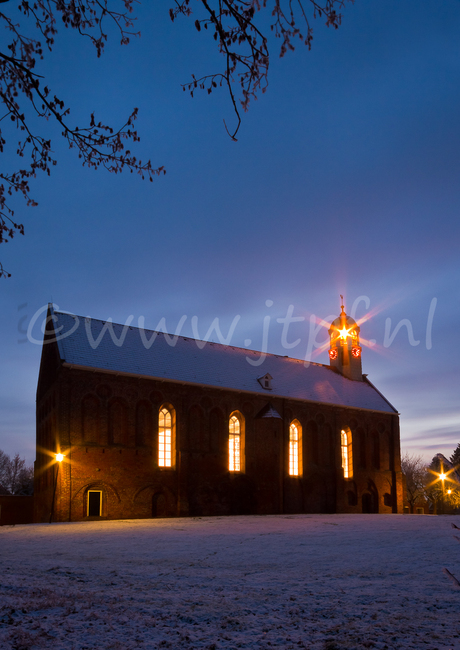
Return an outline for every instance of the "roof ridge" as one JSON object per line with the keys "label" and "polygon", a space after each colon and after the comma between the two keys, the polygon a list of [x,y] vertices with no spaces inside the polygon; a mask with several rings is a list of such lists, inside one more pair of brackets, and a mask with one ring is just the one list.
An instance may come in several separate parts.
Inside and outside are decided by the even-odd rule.
{"label": "roof ridge", "polygon": [[264,352],[260,350],[256,350],[228,344],[224,344],[212,341],[201,339],[197,339],[191,336],[185,336],[182,334],[172,334],[159,330],[138,327],[134,325],[129,325],[123,324],[109,320],[105,320],[88,316],[83,316],[71,313],[72,312],[54,311],[55,314],[67,315],[82,319],[88,319],[94,321],[98,321],[103,324],[110,322],[112,324],[121,327],[126,327],[140,331],[141,329],[145,332],[148,332],[165,335],[173,339],[177,339],[182,338],[183,340],[202,343],[217,346],[221,348],[230,348],[234,350],[239,350],[245,353],[250,353],[252,352],[259,355],[264,355],[272,357],[283,358],[288,360],[326,368],[330,369],[329,365],[288,356],[271,352]]}

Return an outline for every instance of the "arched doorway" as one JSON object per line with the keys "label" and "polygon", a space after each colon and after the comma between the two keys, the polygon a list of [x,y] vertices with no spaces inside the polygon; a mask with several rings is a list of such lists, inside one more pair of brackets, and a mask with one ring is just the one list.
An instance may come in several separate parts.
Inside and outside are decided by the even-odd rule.
{"label": "arched doorway", "polygon": [[167,511],[166,504],[166,498],[162,492],[157,492],[159,493],[154,494],[152,498],[152,517],[154,518],[159,517],[163,517],[167,516],[166,509]]}
{"label": "arched doorway", "polygon": [[370,492],[364,492],[362,495],[362,513],[367,514],[378,513],[378,504],[377,500],[376,495]]}

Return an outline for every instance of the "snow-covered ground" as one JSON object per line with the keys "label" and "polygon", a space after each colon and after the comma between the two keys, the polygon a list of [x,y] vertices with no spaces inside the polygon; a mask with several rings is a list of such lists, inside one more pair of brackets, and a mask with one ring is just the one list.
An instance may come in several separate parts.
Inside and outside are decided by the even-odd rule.
{"label": "snow-covered ground", "polygon": [[21,650],[44,648],[51,650],[201,648],[209,650],[237,648],[335,650],[374,648],[429,650],[460,650],[460,588],[442,569],[446,568],[460,580],[460,545],[450,522],[460,525],[460,517],[377,515],[283,515],[275,516],[112,521],[6,527],[0,528],[0,649]]}

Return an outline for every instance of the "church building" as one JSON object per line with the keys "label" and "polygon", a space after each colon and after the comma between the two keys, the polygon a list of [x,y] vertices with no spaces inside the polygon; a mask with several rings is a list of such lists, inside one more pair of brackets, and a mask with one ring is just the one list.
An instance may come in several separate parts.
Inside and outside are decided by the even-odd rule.
{"label": "church building", "polygon": [[130,327],[55,311],[49,305],[37,391],[37,455],[35,465],[35,522],[183,516],[299,513],[403,513],[403,491],[400,461],[399,420],[397,411],[362,373],[359,327],[344,311],[330,326],[329,366],[268,353],[259,366],[260,352]]}

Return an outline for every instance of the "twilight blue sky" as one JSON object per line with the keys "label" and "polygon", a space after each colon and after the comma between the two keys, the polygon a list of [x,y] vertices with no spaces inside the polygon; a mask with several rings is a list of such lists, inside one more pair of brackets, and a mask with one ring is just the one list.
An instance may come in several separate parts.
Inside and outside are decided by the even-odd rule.
{"label": "twilight blue sky", "polygon": [[[372,317],[361,325],[362,337],[376,343],[363,351],[363,370],[401,413],[402,448],[430,459],[438,451],[450,455],[460,440],[459,376],[460,120],[460,0],[358,0],[346,8],[340,30],[326,29],[323,18],[315,21],[312,52],[301,46],[282,59],[272,56],[268,90],[245,114],[236,144],[226,134],[222,119],[233,125],[232,109],[225,91],[191,97],[179,85],[218,68],[220,60],[209,34],[196,32],[191,19],[168,20],[169,2],[142,2],[136,10],[142,37],[121,48],[114,37],[99,61],[90,45],[65,29],[58,34],[55,52],[40,67],[52,89],[71,107],[71,122],[82,123],[93,109],[99,119],[120,125],[135,105],[139,108],[138,130],[142,138],[134,153],[166,167],[167,175],[149,183],[129,174],[117,176],[84,168],[59,138],[59,129],[49,126],[59,163],[50,178],[38,177],[32,187],[40,206],[32,209],[17,203],[17,218],[25,223],[26,234],[1,247],[0,256],[13,278],[0,281],[0,449],[34,459],[35,393],[40,356],[40,317],[34,317],[50,300],[63,310],[123,323],[132,315],[154,330],[164,317],[167,330],[173,332],[184,315],[183,334],[203,338],[216,317],[224,336],[239,315],[230,343],[259,350],[263,347],[263,323],[269,324],[267,351],[328,363],[327,353],[315,349],[328,336],[325,330],[315,333],[315,320],[339,315],[339,294],[343,292],[349,314],[355,302],[357,319],[372,311]],[[301,320],[292,324],[283,342],[281,320],[289,311]],[[7,150],[2,164],[11,164]]]}

